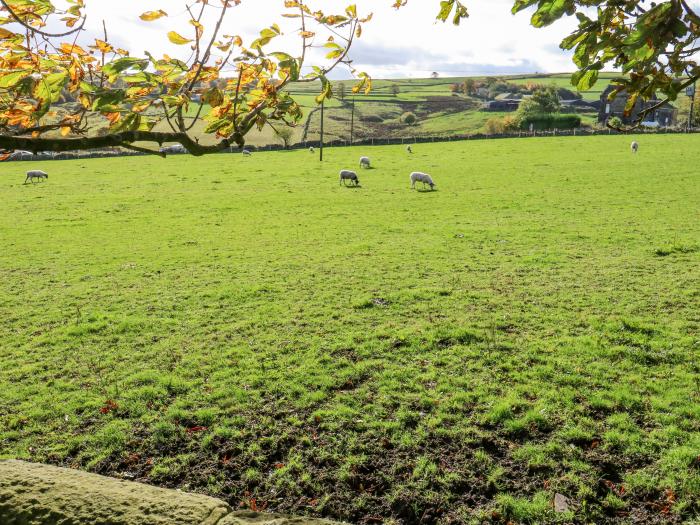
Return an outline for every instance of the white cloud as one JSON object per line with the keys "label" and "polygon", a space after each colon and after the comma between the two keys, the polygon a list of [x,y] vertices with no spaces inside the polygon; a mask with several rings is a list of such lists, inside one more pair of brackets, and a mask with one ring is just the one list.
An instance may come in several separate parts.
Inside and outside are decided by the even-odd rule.
{"label": "white cloud", "polygon": [[[569,55],[559,50],[558,44],[575,26],[575,19],[565,20],[549,28],[537,29],[530,26],[528,14],[511,15],[512,0],[471,0],[468,4],[471,16],[458,27],[435,22],[435,15],[439,6],[439,0],[410,0],[407,6],[397,12],[390,6],[393,0],[355,0],[360,13],[374,11],[374,19],[365,26],[362,38],[351,55],[358,69],[366,71],[376,78],[425,76],[434,70],[445,76],[487,73],[544,72],[570,71],[573,67]],[[102,19],[106,21],[110,40],[138,54],[146,50],[158,56],[164,53],[186,58],[187,47],[170,45],[164,33],[173,28],[185,35],[191,32],[183,0],[123,0],[115,1],[87,0],[88,30],[95,36],[102,34]],[[291,33],[296,21],[279,18],[284,0],[244,0],[240,5],[232,9],[224,27],[224,34],[240,34],[247,42],[254,37],[259,29],[275,21]],[[169,17],[147,24],[137,19],[141,12],[160,8],[168,12]],[[340,10],[351,0],[317,0],[316,5],[327,10]],[[297,44],[289,37],[280,43],[281,47]]]}

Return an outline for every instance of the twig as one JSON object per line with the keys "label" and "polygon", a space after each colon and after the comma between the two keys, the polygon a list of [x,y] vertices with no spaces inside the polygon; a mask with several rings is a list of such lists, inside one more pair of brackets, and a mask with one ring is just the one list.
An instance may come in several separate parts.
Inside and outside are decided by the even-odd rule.
{"label": "twig", "polygon": [[32,32],[39,34],[45,37],[62,37],[70,35],[83,29],[86,19],[86,15],[83,15],[81,24],[77,27],[63,33],[49,33],[33,27],[28,24],[9,6],[5,0],[0,0],[0,4],[6,9],[13,20]]}

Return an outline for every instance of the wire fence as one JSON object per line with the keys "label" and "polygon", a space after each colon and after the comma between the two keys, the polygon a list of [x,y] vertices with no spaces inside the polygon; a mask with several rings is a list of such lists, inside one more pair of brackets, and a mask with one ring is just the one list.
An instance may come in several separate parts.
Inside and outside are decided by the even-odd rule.
{"label": "wire fence", "polygon": [[[404,137],[400,138],[392,137],[377,137],[358,139],[351,142],[347,140],[338,140],[328,141],[323,144],[324,148],[364,146],[409,145],[413,144],[463,141],[509,139],[520,139],[550,137],[574,137],[651,134],[679,134],[700,133],[700,128],[677,128],[641,129],[628,132],[621,132],[610,129],[591,129],[587,128],[562,130],[524,131],[499,134],[455,134],[449,135]],[[46,152],[34,153],[26,151],[16,152],[6,161],[27,161],[68,160],[125,156],[141,156],[149,154],[114,148],[102,150],[59,152],[61,153]],[[319,141],[304,141],[286,146],[279,144],[273,144],[258,146],[245,146],[247,151],[271,151],[319,148],[321,145]],[[233,154],[243,152],[238,147],[232,147],[221,151],[222,154]],[[184,149],[180,151],[170,151],[168,155],[188,154]]]}

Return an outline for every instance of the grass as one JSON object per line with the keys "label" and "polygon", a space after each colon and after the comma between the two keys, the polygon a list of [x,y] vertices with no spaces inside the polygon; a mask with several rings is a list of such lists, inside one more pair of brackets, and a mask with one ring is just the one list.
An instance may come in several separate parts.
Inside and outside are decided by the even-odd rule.
{"label": "grass", "polygon": [[[23,162],[0,165],[0,359],[0,456],[47,462],[219,496],[236,506],[326,516],[357,522],[432,523],[676,523],[697,521],[700,510],[700,251],[700,192],[696,136],[639,136],[644,146],[639,156],[629,154],[629,137],[556,138],[419,144],[410,159],[401,147],[328,149],[322,166],[306,151],[159,159],[142,157],[34,163],[51,174],[48,182],[24,186]],[[376,168],[360,172],[361,189],[338,187],[337,169],[355,166],[360,153],[369,153]],[[409,191],[407,174],[418,167],[434,175],[438,192]],[[570,498],[570,511],[557,515],[550,504],[556,492]]]}

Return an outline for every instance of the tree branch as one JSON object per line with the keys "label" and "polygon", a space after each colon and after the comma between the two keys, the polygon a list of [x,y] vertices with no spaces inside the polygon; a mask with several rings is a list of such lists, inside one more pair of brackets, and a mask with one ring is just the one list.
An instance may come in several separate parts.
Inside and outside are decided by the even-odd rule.
{"label": "tree branch", "polygon": [[47,37],[64,37],[80,31],[84,27],[86,20],[86,16],[83,15],[81,23],[79,26],[63,33],[49,33],[33,27],[26,23],[8,4],[5,0],[0,0],[0,4],[6,9],[13,20],[32,32]]}
{"label": "tree branch", "polygon": [[231,137],[223,139],[216,144],[209,146],[200,145],[185,133],[175,132],[127,131],[107,135],[87,137],[59,139],[49,138],[34,138],[22,136],[6,136],[0,135],[0,148],[7,150],[49,151],[60,152],[79,150],[88,150],[109,147],[117,147],[136,142],[148,142],[162,144],[168,142],[180,143],[192,156],[200,156],[218,152],[229,147],[234,143],[241,147],[245,144],[243,134],[235,133]]}
{"label": "tree branch", "polygon": [[[669,103],[672,98],[667,97],[647,108],[642,110],[638,115],[638,117],[630,127],[619,127],[611,126],[608,122],[607,127],[614,130],[626,132],[627,131],[631,131],[638,128],[643,121],[644,117],[650,113]],[[691,77],[679,87],[679,91],[695,83],[700,77]]]}
{"label": "tree branch", "polygon": [[144,148],[127,143],[122,143],[121,146],[127,149],[143,153],[156,155],[165,158],[166,154],[161,151],[152,150],[147,148]]}

